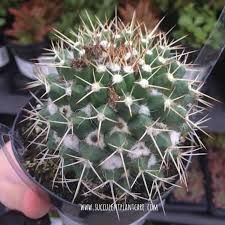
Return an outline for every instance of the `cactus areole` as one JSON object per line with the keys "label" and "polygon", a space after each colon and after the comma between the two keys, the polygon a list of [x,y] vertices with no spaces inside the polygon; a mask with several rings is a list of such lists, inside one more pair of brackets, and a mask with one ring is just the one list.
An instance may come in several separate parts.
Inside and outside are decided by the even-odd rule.
{"label": "cactus areole", "polygon": [[[158,32],[157,27],[150,32],[146,32],[133,22],[127,27],[115,18],[112,22],[105,24],[99,22],[98,27],[84,25],[77,33],[71,32],[74,36],[73,40],[56,31],[59,41],[51,47],[49,58],[53,56],[54,62],[46,65],[57,67],[58,74],[49,74],[45,71],[38,71],[37,80],[30,86],[41,86],[44,91],[43,95],[33,95],[35,100],[29,110],[25,108],[24,117],[18,124],[20,133],[26,149],[24,155],[24,163],[27,169],[39,182],[57,195],[75,204],[86,203],[107,202],[111,204],[127,202],[151,202],[158,199],[175,185],[175,180],[179,179],[185,183],[185,167],[188,156],[193,155],[201,143],[195,131],[200,129],[201,121],[193,123],[189,117],[205,109],[203,103],[207,104],[202,98],[203,94],[199,92],[200,84],[194,80],[188,80],[184,76],[189,65],[185,63],[187,54],[180,51],[180,47],[175,46],[176,41],[169,43],[165,34]],[[197,101],[201,101],[203,106],[198,106]]]}

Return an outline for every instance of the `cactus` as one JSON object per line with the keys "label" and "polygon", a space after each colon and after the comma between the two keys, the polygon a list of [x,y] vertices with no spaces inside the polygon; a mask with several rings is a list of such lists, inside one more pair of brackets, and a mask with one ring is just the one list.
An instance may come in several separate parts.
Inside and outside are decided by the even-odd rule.
{"label": "cactus", "polygon": [[[55,33],[59,40],[50,50],[50,57],[54,56],[54,63],[46,65],[57,67],[58,74],[52,74],[39,70],[37,76],[37,81],[32,82],[31,86],[40,86],[45,90],[43,95],[33,95],[36,100],[23,122],[23,138],[27,144],[27,154],[35,148],[27,161],[29,168],[45,166],[51,174],[51,184],[54,191],[61,186],[73,196],[70,200],[74,203],[79,203],[80,199],[92,196],[99,198],[102,202],[108,201],[113,203],[127,201],[131,199],[151,202],[156,199],[162,199],[162,194],[175,185],[176,177],[186,184],[185,171],[185,164],[188,156],[197,154],[201,142],[197,135],[197,130],[201,130],[201,124],[204,118],[195,123],[190,120],[190,116],[203,111],[208,103],[203,99],[204,95],[199,91],[201,84],[197,80],[190,80],[184,77],[189,66],[186,62],[188,53],[184,53],[181,48],[176,46],[177,40],[169,43],[165,34],[157,31],[159,24],[150,32],[143,32],[140,25],[136,25],[133,19],[130,25],[125,25],[117,18],[105,24],[98,22],[98,27],[94,27],[90,19],[91,28],[84,24],[78,33],[71,32],[73,40],[57,31]],[[187,145],[187,139],[191,144]],[[197,104],[200,100],[201,106]]]}

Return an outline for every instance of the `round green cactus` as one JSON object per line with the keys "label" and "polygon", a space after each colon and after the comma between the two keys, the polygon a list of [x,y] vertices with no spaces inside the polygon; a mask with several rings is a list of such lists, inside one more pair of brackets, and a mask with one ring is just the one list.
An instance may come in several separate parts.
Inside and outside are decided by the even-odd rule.
{"label": "round green cactus", "polygon": [[[158,32],[157,28],[150,32],[143,32],[140,26],[136,26],[133,20],[129,27],[114,19],[110,24],[99,24],[91,29],[84,25],[77,34],[73,32],[74,40],[70,39],[57,31],[55,32],[60,41],[50,50],[54,57],[54,63],[47,66],[56,66],[58,74],[46,74],[42,71],[39,71],[38,79],[34,85],[41,85],[45,90],[45,95],[35,97],[37,101],[26,120],[33,124],[24,131],[23,135],[29,146],[35,145],[35,151],[29,159],[33,166],[49,164],[52,177],[51,184],[56,192],[60,184],[73,195],[72,202],[76,202],[83,197],[96,195],[101,199],[116,202],[134,198],[144,200],[151,201],[159,197],[174,185],[176,175],[185,183],[185,165],[186,157],[194,154],[198,147],[193,146],[196,142],[194,136],[202,121],[195,123],[188,117],[201,111],[203,107],[197,106],[196,102],[200,101],[204,104],[199,91],[199,82],[184,77],[188,67],[185,63],[186,53],[178,53],[179,48],[173,45],[177,42],[168,43],[166,35]],[[190,146],[184,143],[188,140],[192,142]]]}

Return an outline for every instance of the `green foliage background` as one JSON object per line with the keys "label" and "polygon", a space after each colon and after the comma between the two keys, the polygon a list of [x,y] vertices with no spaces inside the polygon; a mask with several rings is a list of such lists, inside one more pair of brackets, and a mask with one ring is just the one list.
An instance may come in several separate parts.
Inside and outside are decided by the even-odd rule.
{"label": "green foliage background", "polygon": [[85,23],[89,25],[88,19],[86,13],[87,12],[92,20],[96,15],[101,21],[105,22],[105,18],[111,18],[115,10],[118,0],[97,0],[93,1],[87,0],[64,0],[64,10],[62,16],[58,19],[60,20],[56,23],[55,27],[64,34],[70,37],[70,30],[76,30],[79,26],[81,23],[81,17]]}
{"label": "green foliage background", "polygon": [[[205,43],[211,32],[215,24],[224,4],[224,0],[210,1],[198,0],[200,1],[186,0],[187,1],[179,0],[174,1],[170,0],[154,0],[155,3],[165,15],[168,13],[175,14],[177,15],[177,23],[172,34],[173,37],[177,39],[184,36],[188,36],[181,42],[186,45],[193,48],[199,48]],[[218,42],[222,37],[218,34]]]}
{"label": "green foliage background", "polygon": [[[53,26],[58,30],[70,37],[70,30],[76,30],[80,25],[82,20],[87,24],[89,24],[86,12],[87,12],[92,20],[97,16],[102,22],[106,21],[106,18],[110,19],[113,16],[118,0],[97,0],[93,1],[87,0],[63,0],[63,10],[61,15]],[[0,0],[0,27],[5,25],[8,13],[7,12],[8,8],[15,8],[25,1],[23,0]],[[52,34],[51,38],[54,38]],[[29,34],[26,35],[29,36]]]}
{"label": "green foliage background", "polygon": [[4,26],[6,22],[7,12],[8,8],[11,7],[16,7],[20,2],[21,4],[22,0],[0,0],[0,27]]}
{"label": "green foliage background", "polygon": [[[198,49],[205,43],[215,24],[224,4],[224,0],[201,0],[197,1],[189,0],[153,0],[154,5],[161,10],[162,14],[166,16],[169,14],[178,18],[174,22],[175,27],[172,33],[171,32],[173,38],[177,39],[184,36],[188,36],[182,40],[183,44],[192,48]],[[70,31],[78,28],[81,23],[81,18],[87,24],[89,24],[86,12],[88,13],[93,22],[96,15],[100,20],[104,22],[106,18],[111,19],[120,0],[97,0],[93,1],[87,0],[63,0],[63,6],[64,4],[62,15],[58,19],[55,25],[55,28],[71,38]],[[10,7],[17,7],[24,0],[0,0],[0,27],[4,26],[6,22],[7,10]],[[215,41],[215,45],[222,37],[218,34]]]}

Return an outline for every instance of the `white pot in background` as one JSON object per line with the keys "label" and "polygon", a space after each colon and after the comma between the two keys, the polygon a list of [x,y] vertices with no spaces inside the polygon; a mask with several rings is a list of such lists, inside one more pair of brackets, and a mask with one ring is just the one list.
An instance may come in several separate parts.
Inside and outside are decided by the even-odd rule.
{"label": "white pot in background", "polygon": [[9,63],[9,58],[8,51],[6,47],[7,46],[2,45],[1,47],[0,45],[0,68],[4,67],[5,66]]}
{"label": "white pot in background", "polygon": [[58,73],[55,67],[52,67],[44,65],[40,65],[37,63],[53,63],[53,60],[48,59],[48,60],[44,57],[41,56],[36,59],[36,64],[35,62],[31,62],[20,57],[16,55],[14,57],[19,70],[20,70],[21,73],[28,78],[34,80],[36,80],[36,76],[37,70],[38,69],[44,73],[42,74],[56,74]]}

